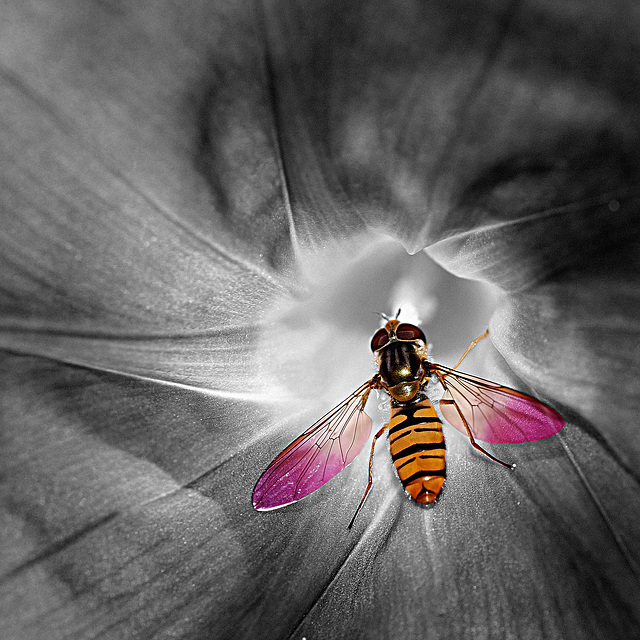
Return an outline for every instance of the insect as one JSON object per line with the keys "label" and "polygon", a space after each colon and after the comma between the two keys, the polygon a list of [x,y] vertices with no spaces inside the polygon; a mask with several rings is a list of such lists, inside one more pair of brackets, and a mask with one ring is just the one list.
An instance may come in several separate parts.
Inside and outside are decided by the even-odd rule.
{"label": "insect", "polygon": [[389,439],[391,456],[399,478],[406,492],[419,504],[427,505],[436,502],[445,482],[445,442],[441,421],[426,392],[427,384],[433,380],[441,385],[443,392],[439,405],[441,413],[450,424],[468,437],[472,446],[493,461],[509,469],[515,466],[498,459],[481,446],[478,441],[490,443],[525,443],[551,437],[563,428],[564,420],[558,412],[535,398],[508,387],[457,371],[458,367],[473,347],[488,335],[488,331],[473,341],[454,367],[450,368],[428,361],[426,336],[418,326],[398,321],[384,317],[387,323],[372,336],[371,348],[379,369],[377,373],[298,437],[274,459],[259,479],[254,489],[253,504],[257,510],[270,510],[290,504],[312,493],[349,465],[362,450],[370,435],[372,422],[364,410],[371,391],[377,389],[387,392],[391,399],[390,420],[374,435],[369,460],[368,484],[349,526],[351,528],[373,484],[372,467],[376,441],[387,431]]}

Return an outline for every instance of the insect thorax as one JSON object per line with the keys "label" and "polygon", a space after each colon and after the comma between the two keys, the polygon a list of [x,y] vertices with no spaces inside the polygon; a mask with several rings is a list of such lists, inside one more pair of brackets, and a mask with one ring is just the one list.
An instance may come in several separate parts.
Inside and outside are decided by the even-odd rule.
{"label": "insect thorax", "polygon": [[379,364],[382,381],[392,398],[400,402],[407,402],[413,399],[420,389],[425,376],[421,351],[417,344],[409,342],[392,342],[381,350]]}

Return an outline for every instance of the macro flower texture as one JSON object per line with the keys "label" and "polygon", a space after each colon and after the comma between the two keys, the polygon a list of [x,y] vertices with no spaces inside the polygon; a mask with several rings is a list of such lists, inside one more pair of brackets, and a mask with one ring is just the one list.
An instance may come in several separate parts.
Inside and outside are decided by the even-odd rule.
{"label": "macro flower texture", "polygon": [[[640,5],[624,2],[535,0],[203,1],[12,0],[4,4],[0,24],[1,145],[0,320],[0,637],[9,640],[180,638],[185,639],[640,639]],[[477,374],[535,395],[561,412],[567,424],[559,434],[534,443],[490,446],[495,455],[518,465],[512,472],[475,453],[461,434],[446,426],[448,475],[443,496],[431,509],[410,502],[395,476],[386,444],[379,444],[373,466],[374,486],[352,529],[346,528],[367,484],[367,453],[311,496],[279,510],[256,512],[251,491],[267,465],[295,437],[374,374],[370,335],[399,307],[419,315],[435,359],[450,367],[488,325],[491,334],[472,351]],[[375,431],[386,421],[382,397],[369,400]]]}

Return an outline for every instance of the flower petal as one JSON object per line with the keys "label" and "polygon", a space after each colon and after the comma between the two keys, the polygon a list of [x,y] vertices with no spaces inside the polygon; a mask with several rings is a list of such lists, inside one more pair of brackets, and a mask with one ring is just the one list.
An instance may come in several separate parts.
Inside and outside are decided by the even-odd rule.
{"label": "flower petal", "polygon": [[[392,636],[630,637],[638,628],[638,485],[623,457],[591,428],[598,411],[580,414],[578,384],[564,388],[551,353],[537,354],[526,312],[534,319],[538,294],[579,328],[585,317],[586,288],[577,294],[579,314],[566,308],[568,286],[594,251],[617,244],[637,210],[637,18],[620,14],[616,5],[579,5],[432,3],[394,8],[387,3],[291,5],[287,3],[233,8],[202,2],[176,14],[148,5],[117,10],[90,4],[50,4],[20,5],[3,27],[2,61],[8,135],[2,155],[4,209],[16,212],[3,239],[3,347],[128,374],[124,377],[9,357],[5,361],[3,459],[7,464],[5,530],[9,546],[3,596],[6,635],[162,635],[189,637]],[[262,406],[240,402],[257,379],[252,338],[266,306],[296,287],[282,268],[301,245],[317,247],[365,227],[386,230],[414,251],[438,240],[432,254],[460,275],[485,278],[521,295],[494,325],[494,339],[517,371],[520,359],[538,366],[519,371],[528,382],[568,402],[575,412],[562,434],[539,444],[506,450],[519,467],[513,473],[472,455],[465,440],[448,433],[450,474],[444,501],[428,512],[404,501],[387,458],[376,456],[374,490],[351,535],[345,529],[363,489],[367,461],[361,458],[317,493],[279,513],[256,514],[249,504],[251,489],[262,468],[287,443],[288,433]],[[212,388],[227,399],[140,380],[132,375]],[[264,443],[236,455],[260,425]],[[564,328],[540,322],[556,347]],[[560,364],[575,376],[588,354],[582,348],[580,362]],[[214,433],[203,428],[210,415],[221,415]],[[568,279],[539,282],[569,267]]]}
{"label": "flower petal", "polygon": [[[75,11],[69,7],[41,6],[38,12],[24,16],[25,7],[16,7],[3,26],[3,145],[0,154],[3,208],[7,213],[0,242],[0,269],[4,275],[0,289],[0,345],[9,349],[48,356],[69,362],[216,389],[228,393],[246,393],[238,373],[249,365],[248,341],[272,299],[291,290],[293,283],[273,269],[273,256],[259,257],[269,249],[284,259],[287,250],[279,238],[267,243],[262,234],[253,234],[259,245],[254,247],[231,233],[211,199],[211,183],[192,155],[206,126],[200,115],[209,88],[198,82],[210,74],[206,53],[211,45],[223,46],[220,20],[229,9],[202,3],[176,31],[173,17],[149,7],[129,8],[125,14],[110,13],[101,5],[95,5],[96,16],[81,2]],[[270,212],[268,224],[276,224],[280,212],[270,205],[275,188],[268,157],[254,179],[262,185],[260,193],[253,186],[253,206]],[[250,55],[238,61],[241,66],[255,63]],[[238,104],[247,104],[251,96],[237,96]],[[232,16],[239,26],[243,15]]]}
{"label": "flower petal", "polygon": [[[81,636],[97,633],[130,637],[155,630],[183,637],[199,637],[210,629],[230,629],[243,616],[237,605],[242,599],[249,573],[242,538],[220,497],[203,496],[193,482],[219,468],[252,437],[256,419],[264,419],[264,411],[248,404],[223,402],[204,394],[53,363],[35,358],[5,356],[2,360],[3,487],[1,528],[2,544],[1,625],[3,637],[66,637],[73,632]],[[226,481],[219,489],[238,503],[242,512],[251,512],[249,479],[244,475],[229,476],[223,471],[216,476]]]}
{"label": "flower petal", "polygon": [[538,392],[570,407],[597,430],[625,464],[634,469],[640,462],[640,446],[635,425],[640,406],[637,390],[640,384],[640,351],[634,345],[638,344],[640,296],[640,255],[634,242],[608,253],[598,253],[598,260],[590,261],[580,270],[569,271],[529,292],[511,296],[495,315],[492,324],[496,346],[509,361],[515,372],[530,383]]}
{"label": "flower petal", "polygon": [[[611,218],[608,202],[627,198],[639,179],[637,112],[640,88],[635,62],[639,45],[637,15],[627,15],[618,5],[598,6],[599,23],[594,27],[590,1],[562,8],[542,2],[487,7],[484,3],[422,3],[391,12],[388,3],[376,2],[364,6],[323,3],[321,12],[269,5],[267,20],[278,129],[297,236],[309,242],[369,225],[399,238],[412,253],[436,242],[446,243],[432,250],[442,263],[467,277],[482,274],[512,290],[539,279],[555,267],[573,263],[575,247],[566,242],[566,233],[572,233],[576,244],[599,241]],[[514,271],[509,264],[534,245],[539,262]],[[635,213],[624,206],[616,214],[622,227]]]}
{"label": "flower petal", "polygon": [[[510,457],[520,464],[513,473],[470,457],[460,449],[469,445],[454,437],[448,438],[450,473],[444,501],[430,511],[422,511],[405,501],[397,518],[378,503],[378,515],[362,514],[371,523],[354,551],[318,599],[296,632],[308,637],[320,629],[330,628],[338,636],[381,638],[393,636],[400,628],[409,637],[468,637],[478,634],[488,637],[590,637],[594,629],[607,628],[614,637],[623,638],[637,628],[638,610],[635,598],[639,552],[636,535],[639,503],[635,479],[620,470],[602,473],[611,464],[596,442],[586,442],[572,430],[568,443],[583,463],[588,458],[602,484],[617,483],[616,509],[601,510],[590,498],[590,487],[579,481],[580,475],[557,441],[538,447],[529,457],[523,449]],[[395,502],[402,500],[396,491]]]}

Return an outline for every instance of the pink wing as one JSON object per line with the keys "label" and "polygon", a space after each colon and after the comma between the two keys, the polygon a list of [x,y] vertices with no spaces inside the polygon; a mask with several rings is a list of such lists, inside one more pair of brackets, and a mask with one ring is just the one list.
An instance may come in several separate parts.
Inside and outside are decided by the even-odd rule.
{"label": "pink wing", "polygon": [[253,505],[258,510],[269,510],[290,504],[306,496],[320,487],[349,465],[362,450],[370,435],[372,420],[362,411],[373,385],[372,379],[360,387],[345,400],[308,429],[275,458],[257,482],[253,494]]}
{"label": "pink wing", "polygon": [[432,369],[442,384],[445,392],[440,401],[440,408],[445,419],[454,427],[464,434],[469,435],[464,423],[465,419],[473,435],[478,440],[490,443],[521,443],[540,440],[556,434],[564,427],[564,421],[561,415],[555,410],[537,399],[515,390],[484,379],[457,372],[440,365],[432,364]]}

